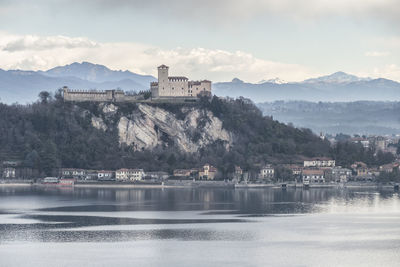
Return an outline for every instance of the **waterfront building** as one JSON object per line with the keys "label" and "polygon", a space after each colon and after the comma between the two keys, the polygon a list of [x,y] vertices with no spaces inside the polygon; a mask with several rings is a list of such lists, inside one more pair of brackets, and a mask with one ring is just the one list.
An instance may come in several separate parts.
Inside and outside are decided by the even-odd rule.
{"label": "waterfront building", "polygon": [[101,170],[99,171],[97,171],[97,179],[100,180],[113,180],[114,178],[114,173],[113,171]]}
{"label": "waterfront building", "polygon": [[64,178],[72,178],[80,180],[85,180],[86,178],[86,170],[82,169],[68,168],[62,168],[61,171],[61,177]]}
{"label": "waterfront building", "polygon": [[16,178],[16,168],[12,167],[7,167],[3,169],[3,178],[8,179],[12,179]]}
{"label": "waterfront building", "polygon": [[259,176],[260,179],[268,180],[272,180],[274,178],[275,172],[273,167],[269,164],[268,164],[261,168]]}
{"label": "waterfront building", "polygon": [[199,174],[199,178],[201,179],[214,180],[217,173],[217,169],[213,166],[209,164],[205,164],[201,169],[200,167]]}
{"label": "waterfront building", "polygon": [[122,168],[124,169],[120,169],[115,172],[115,176],[117,181],[135,181],[142,180],[145,175],[143,169],[130,169]]}
{"label": "waterfront building", "polygon": [[304,169],[302,172],[302,180],[304,184],[304,182],[315,183],[321,183],[325,182],[324,170],[320,169]]}
{"label": "waterfront building", "polygon": [[331,180],[335,182],[347,182],[352,175],[352,171],[351,170],[346,168],[342,168],[341,166],[336,166],[338,167],[333,167],[331,170]]}

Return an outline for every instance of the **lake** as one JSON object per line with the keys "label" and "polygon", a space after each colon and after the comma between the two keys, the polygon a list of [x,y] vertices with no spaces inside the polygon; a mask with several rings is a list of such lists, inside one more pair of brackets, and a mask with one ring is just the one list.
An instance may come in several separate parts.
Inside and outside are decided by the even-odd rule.
{"label": "lake", "polygon": [[44,188],[3,186],[0,190],[0,266],[298,266],[400,266],[400,195],[392,190],[334,189],[260,189],[171,189]]}

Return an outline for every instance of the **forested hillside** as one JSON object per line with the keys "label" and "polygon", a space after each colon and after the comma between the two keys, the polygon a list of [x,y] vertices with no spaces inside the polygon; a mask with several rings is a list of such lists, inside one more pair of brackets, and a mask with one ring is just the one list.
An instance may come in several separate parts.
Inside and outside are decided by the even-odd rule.
{"label": "forested hillside", "polygon": [[[73,104],[64,102],[59,93],[52,97],[46,92],[42,92],[38,101],[29,105],[11,105],[0,104],[0,160],[22,160],[24,165],[38,170],[42,173],[51,174],[54,169],[60,167],[68,167],[94,169],[142,168],[146,171],[158,170],[171,171],[176,168],[187,168],[198,167],[207,162],[213,164],[223,173],[231,172],[236,164],[247,170],[255,170],[265,163],[287,163],[299,161],[304,157],[325,156],[332,156],[345,165],[357,160],[368,159],[371,164],[386,160],[375,157],[357,145],[350,144],[332,149],[327,141],[323,141],[307,129],[297,129],[278,122],[264,116],[256,106],[241,99],[227,101],[214,97],[210,100],[203,99],[196,104],[112,104],[113,112],[107,111],[111,104],[87,103]],[[143,129],[137,124],[146,115],[142,112],[147,110],[169,116],[165,123],[158,117],[153,118],[158,124],[153,127],[157,135],[156,143],[151,146],[137,148],[136,132],[129,132],[131,128],[127,128],[125,135],[131,135],[135,143],[127,144],[121,136],[121,122],[123,118],[138,126],[131,131]],[[181,136],[170,132],[175,125],[180,126],[175,130],[184,131],[188,142],[197,149],[186,152],[180,148]],[[213,131],[212,125],[218,125],[219,120],[222,124],[221,132],[227,137],[221,140],[206,131]],[[195,123],[188,120],[193,112],[197,114]],[[171,126],[167,132],[161,127],[163,123]]]}

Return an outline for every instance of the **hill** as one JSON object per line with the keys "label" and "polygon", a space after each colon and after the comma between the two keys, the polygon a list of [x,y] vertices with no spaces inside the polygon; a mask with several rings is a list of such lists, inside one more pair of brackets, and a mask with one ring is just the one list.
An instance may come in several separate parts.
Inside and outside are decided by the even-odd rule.
{"label": "hill", "polygon": [[375,163],[373,152],[364,150],[361,145],[347,144],[332,148],[328,142],[320,139],[309,130],[294,128],[265,117],[255,105],[241,99],[226,101],[215,97],[211,99],[205,98],[195,104],[140,103],[91,103],[87,102],[76,104],[63,101],[61,95],[57,94],[53,100],[42,94],[42,101],[26,106],[0,104],[0,146],[0,160],[21,159],[25,165],[38,170],[44,174],[51,175],[56,167],[69,167],[93,169],[115,169],[123,167],[142,168],[146,171],[158,170],[171,171],[176,168],[191,168],[200,166],[205,163],[211,163],[224,174],[232,172],[236,164],[247,170],[256,170],[265,163],[281,163],[300,162],[304,157],[325,156],[332,156],[341,164],[350,164],[356,160],[363,160],[369,163]]}
{"label": "hill", "polygon": [[293,161],[305,156],[321,156],[330,154],[329,143],[321,140],[310,131],[292,128],[262,115],[259,109],[252,104],[237,100],[227,102],[215,97],[210,101],[204,99],[196,104],[158,104],[64,103],[59,94],[52,100],[45,100],[29,105],[0,105],[0,111],[3,115],[0,119],[0,160],[6,160],[10,157],[24,160],[27,165],[39,168],[44,172],[50,173],[53,167],[70,167],[100,169],[114,169],[122,167],[141,168],[148,170],[163,170],[170,171],[175,168],[187,168],[196,167],[208,162],[218,167],[223,172],[233,170],[235,163],[247,169],[257,168],[266,162]]}

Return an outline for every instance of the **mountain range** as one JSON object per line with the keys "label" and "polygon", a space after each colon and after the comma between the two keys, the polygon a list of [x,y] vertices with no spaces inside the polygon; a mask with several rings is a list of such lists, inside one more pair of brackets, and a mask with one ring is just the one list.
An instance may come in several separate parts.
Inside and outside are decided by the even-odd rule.
{"label": "mountain range", "polygon": [[31,102],[36,100],[39,92],[45,90],[53,92],[62,87],[67,86],[73,89],[97,89],[102,90],[120,88],[126,91],[133,91],[147,90],[151,81],[157,81],[155,77],[148,75],[141,75],[129,71],[111,70],[103,65],[93,64],[85,61],[81,63],[74,63],[64,66],[55,67],[46,71],[34,71],[12,70],[7,71],[0,69],[0,102],[11,103],[17,102],[22,103]]}
{"label": "mountain range", "polygon": [[[400,99],[400,83],[391,80],[380,78],[376,79],[368,78],[362,78],[342,72],[337,72],[330,75],[305,80],[301,82],[288,83],[278,78],[261,81],[257,83],[249,83],[236,78],[229,82],[218,82],[213,84],[213,93],[219,96],[237,97],[242,96],[248,98],[258,103],[280,100],[328,101],[332,102],[337,101],[346,102],[363,100],[376,101],[392,101]],[[35,101],[39,92],[45,90],[53,92],[59,88],[67,86],[73,89],[97,89],[102,90],[120,88],[126,91],[133,91],[148,90],[150,82],[157,80],[152,75],[141,75],[129,71],[111,70],[105,66],[87,62],[75,63],[57,67],[44,71],[4,70],[0,69],[0,101],[7,103],[25,103]]]}
{"label": "mountain range", "polygon": [[289,101],[292,100],[298,100],[318,102],[318,101],[337,102],[345,102],[365,100],[372,101],[391,101],[400,100],[400,83],[390,80],[382,78],[375,79],[369,78],[362,78],[342,72],[336,72],[336,73],[318,78],[308,79],[301,82],[287,83],[283,82],[279,79],[275,79],[263,82],[255,83],[248,83],[236,78],[229,82],[213,83],[213,91],[215,95],[222,96],[237,97],[242,96],[250,99],[257,103],[281,100]]}

